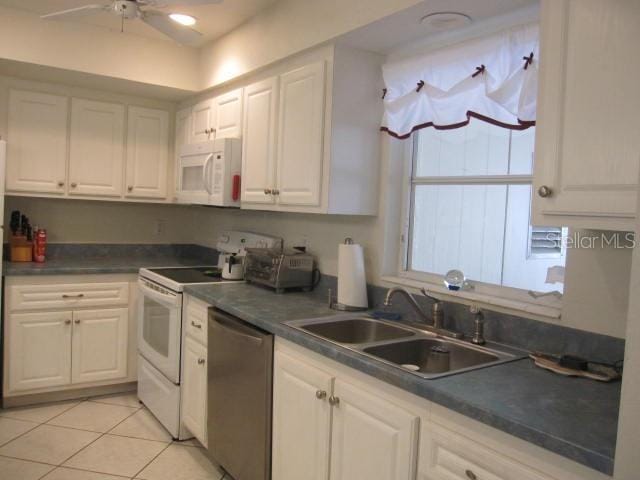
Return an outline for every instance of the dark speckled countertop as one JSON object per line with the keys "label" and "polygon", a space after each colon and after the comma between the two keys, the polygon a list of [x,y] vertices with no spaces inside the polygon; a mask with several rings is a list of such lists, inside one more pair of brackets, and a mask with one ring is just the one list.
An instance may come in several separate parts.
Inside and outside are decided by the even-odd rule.
{"label": "dark speckled countertop", "polygon": [[53,244],[48,247],[47,261],[43,263],[29,262],[25,263],[4,261],[2,275],[7,276],[39,275],[94,274],[116,274],[137,273],[140,268],[147,267],[171,267],[205,265],[216,264],[218,255],[215,250],[195,245],[167,245],[95,244]]}
{"label": "dark speckled countertop", "polygon": [[282,323],[288,320],[336,315],[336,311],[329,309],[323,296],[313,294],[293,293],[278,295],[269,290],[245,284],[187,285],[185,292],[276,335],[296,343],[344,364],[498,429],[535,444],[611,476],[613,470],[620,392],[620,382],[605,384],[582,379],[567,378],[534,367],[531,361],[526,359],[437,379],[427,380],[292,328]]}

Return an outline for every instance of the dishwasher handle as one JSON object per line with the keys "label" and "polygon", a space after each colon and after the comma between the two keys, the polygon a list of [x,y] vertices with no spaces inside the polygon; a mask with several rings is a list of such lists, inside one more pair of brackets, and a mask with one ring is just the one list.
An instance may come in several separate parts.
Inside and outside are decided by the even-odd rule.
{"label": "dishwasher handle", "polygon": [[225,332],[237,337],[244,339],[254,344],[259,347],[263,344],[263,338],[260,336],[253,335],[247,332],[251,327],[245,327],[240,321],[221,313],[218,309],[210,313],[209,319],[212,323],[225,331]]}

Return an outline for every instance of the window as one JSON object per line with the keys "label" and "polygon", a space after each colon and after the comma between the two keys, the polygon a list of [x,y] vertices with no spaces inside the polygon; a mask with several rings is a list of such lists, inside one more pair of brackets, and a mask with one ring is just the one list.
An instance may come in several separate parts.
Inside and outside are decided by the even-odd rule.
{"label": "window", "polygon": [[420,278],[427,274],[442,275],[452,269],[462,270],[468,280],[489,284],[542,292],[557,290],[562,292],[562,283],[546,283],[548,268],[565,265],[565,253],[562,240],[566,235],[566,228],[530,226],[533,156],[535,127],[520,131],[505,129],[482,121],[471,121],[466,127],[448,130],[422,129],[414,134],[409,203],[405,237],[408,241],[403,259],[403,268],[408,276]]}

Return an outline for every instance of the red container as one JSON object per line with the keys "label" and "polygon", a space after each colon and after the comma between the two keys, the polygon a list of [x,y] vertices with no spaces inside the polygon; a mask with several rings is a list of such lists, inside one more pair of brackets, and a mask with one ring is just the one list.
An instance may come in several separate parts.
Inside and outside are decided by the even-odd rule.
{"label": "red container", "polygon": [[34,251],[33,260],[36,262],[41,263],[45,262],[46,245],[47,237],[46,230],[42,229],[38,229],[34,235]]}

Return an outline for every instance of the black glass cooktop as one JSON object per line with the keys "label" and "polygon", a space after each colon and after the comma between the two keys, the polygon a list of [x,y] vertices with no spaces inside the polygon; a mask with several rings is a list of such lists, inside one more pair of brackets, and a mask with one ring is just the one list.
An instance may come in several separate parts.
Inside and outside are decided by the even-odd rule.
{"label": "black glass cooktop", "polygon": [[199,283],[210,283],[222,281],[221,274],[221,269],[212,265],[211,267],[186,267],[164,268],[151,268],[149,271],[167,278],[178,283],[184,284]]}

